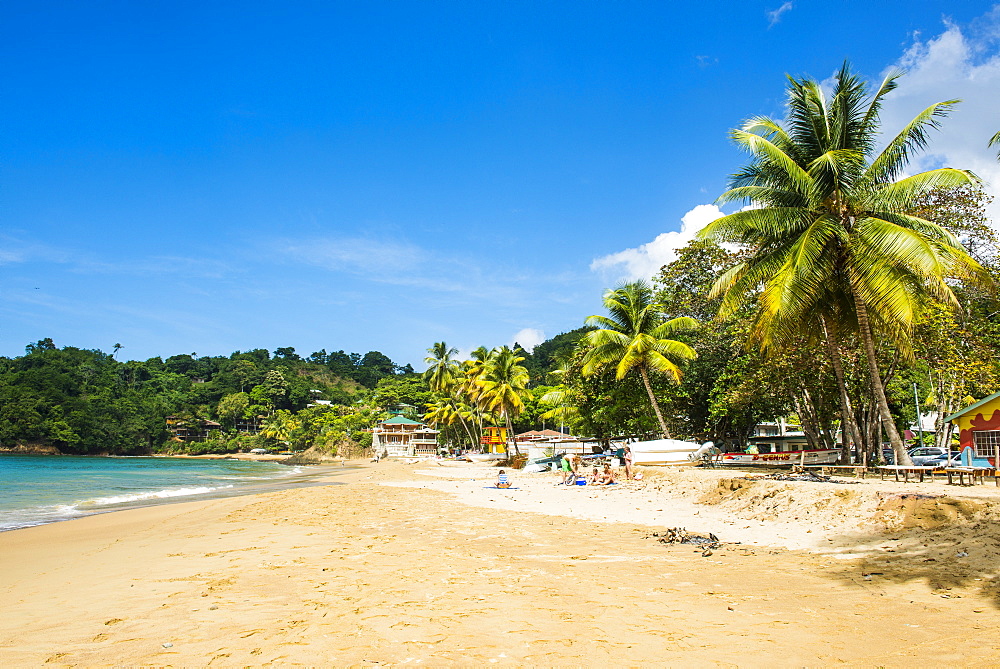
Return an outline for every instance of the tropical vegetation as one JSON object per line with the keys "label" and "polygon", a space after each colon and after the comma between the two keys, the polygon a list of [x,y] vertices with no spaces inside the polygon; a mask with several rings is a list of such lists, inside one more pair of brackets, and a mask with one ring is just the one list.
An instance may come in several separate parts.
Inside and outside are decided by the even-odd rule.
{"label": "tropical vegetation", "polygon": [[880,109],[885,96],[896,88],[899,73],[887,76],[873,95],[868,95],[866,84],[845,65],[836,76],[829,99],[818,81],[790,78],[787,122],[754,117],[731,135],[751,156],[751,163],[732,178],[731,188],[718,199],[722,202],[742,201],[751,207],[716,220],[700,233],[703,239],[741,245],[749,254],[717,279],[710,295],[721,297],[720,313],[726,317],[753,303],[752,337],[765,348],[800,347],[803,339],[825,341],[840,392],[844,442],[862,443],[852,414],[841,348],[845,336],[857,335],[869,374],[871,392],[884,430],[899,462],[908,462],[907,452],[888,405],[876,345],[883,342],[908,360],[912,355],[910,334],[922,309],[931,301],[957,308],[959,303],[948,281],[987,282],[987,274],[950,231],[914,214],[917,201],[933,189],[961,187],[977,183],[976,177],[965,170],[942,168],[904,177],[909,156],[927,144],[929,132],[957,101],[938,102],[924,110],[878,150]]}
{"label": "tropical vegetation", "polygon": [[[744,448],[757,423],[784,419],[800,424],[813,447],[833,448],[840,440],[845,458],[875,460],[887,440],[903,463],[910,428],[922,413],[936,417],[926,440],[948,446],[954,437],[942,417],[1000,388],[1000,303],[996,290],[1000,259],[996,230],[986,213],[991,200],[974,174],[951,166],[909,175],[909,160],[926,146],[956,101],[931,104],[900,130],[880,127],[881,105],[900,80],[893,73],[872,90],[845,64],[828,88],[809,78],[789,78],[786,118],[752,117],[731,135],[749,157],[718,201],[743,206],[711,224],[648,282],[633,280],[604,292],[605,312],[528,350],[517,344],[477,348],[465,355],[443,341],[428,348],[422,375],[374,350],[364,355],[322,350],[301,358],[292,347],[210,356],[191,354],[124,362],[120,343],[111,352],[57,346],[48,338],[29,345],[24,356],[0,359],[0,448],[46,446],[68,453],[228,452],[253,448],[359,453],[371,444],[371,426],[395,413],[435,425],[442,449],[478,449],[487,427],[506,427],[511,453],[519,452],[512,435],[530,429],[553,428],[606,442],[617,437],[707,439],[731,449]],[[177,439],[178,429],[202,434],[194,442]]]}

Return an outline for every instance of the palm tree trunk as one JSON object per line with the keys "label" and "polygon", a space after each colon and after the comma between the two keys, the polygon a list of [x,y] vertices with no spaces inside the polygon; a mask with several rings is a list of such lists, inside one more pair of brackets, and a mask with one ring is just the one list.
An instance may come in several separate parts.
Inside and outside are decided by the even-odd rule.
{"label": "palm tree trunk", "polygon": [[856,307],[859,329],[870,372],[872,388],[882,425],[889,440],[895,455],[896,464],[907,465],[913,465],[889,411],[886,397],[879,370],[868,316],[867,307],[862,299],[852,290]]}
{"label": "palm tree trunk", "polygon": [[847,388],[838,336],[834,324],[829,324],[824,317],[822,323],[827,345],[839,390],[841,403],[842,443],[840,460],[843,465],[849,462],[850,445],[852,441],[859,448],[863,448],[862,442]]}
{"label": "palm tree trunk", "polygon": [[670,439],[671,437],[657,401],[653,392],[648,376],[645,365],[641,364],[639,369],[644,385],[661,428],[663,438]]}
{"label": "palm tree trunk", "polygon": [[464,428],[470,440],[470,449],[475,447],[475,442],[473,439],[472,434],[469,428],[461,414],[461,411],[456,407],[456,413]]}
{"label": "palm tree trunk", "polygon": [[508,443],[507,448],[508,460],[510,457],[510,445],[513,443],[515,455],[520,457],[520,452],[513,431],[512,423],[509,415],[505,410],[504,414],[508,435]]}

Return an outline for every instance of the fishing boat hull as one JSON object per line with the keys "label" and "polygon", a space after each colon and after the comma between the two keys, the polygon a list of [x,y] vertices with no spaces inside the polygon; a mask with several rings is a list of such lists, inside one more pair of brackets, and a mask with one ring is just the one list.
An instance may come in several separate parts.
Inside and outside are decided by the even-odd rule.
{"label": "fishing boat hull", "polygon": [[489,463],[507,459],[508,455],[500,453],[470,453],[465,455],[465,458],[471,462],[476,463]]}
{"label": "fishing boat hull", "polygon": [[660,466],[691,465],[699,461],[688,457],[702,447],[700,444],[673,439],[648,440],[628,444],[631,450],[633,465]]}
{"label": "fishing boat hull", "polygon": [[802,464],[807,465],[835,464],[842,453],[839,449],[823,449],[821,450],[806,450],[770,453],[725,453],[718,456],[717,463],[722,465],[741,466],[754,466],[761,465],[765,466],[796,465]]}

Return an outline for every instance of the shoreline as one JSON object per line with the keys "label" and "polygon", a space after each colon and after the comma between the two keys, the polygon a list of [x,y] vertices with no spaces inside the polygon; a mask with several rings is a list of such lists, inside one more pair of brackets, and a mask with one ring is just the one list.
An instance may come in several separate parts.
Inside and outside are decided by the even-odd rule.
{"label": "shoreline", "polygon": [[[580,665],[709,664],[798,666],[842,663],[900,666],[918,664],[987,665],[1000,658],[991,638],[999,620],[995,550],[1000,541],[993,524],[997,495],[984,491],[878,481],[857,485],[742,481],[743,472],[651,472],[641,485],[557,487],[553,476],[514,474],[516,490],[491,489],[495,468],[383,462],[358,466],[335,478],[349,485],[297,488],[225,499],[181,502],[0,533],[0,601],[8,615],[0,621],[0,660],[13,665],[178,664],[192,665],[333,664],[576,664]],[[651,533],[685,519],[692,532],[704,532],[725,519],[720,547],[706,556],[700,547],[660,544]],[[810,511],[798,521],[802,533],[783,536],[778,517],[797,505]],[[864,509],[871,508],[886,528],[860,527]],[[942,509],[964,505],[966,514],[938,523]],[[885,506],[899,500],[913,507],[889,518]],[[737,531],[749,532],[759,543],[737,543]],[[794,544],[796,537],[808,537],[814,548]]]}
{"label": "shoreline", "polygon": [[[340,484],[338,477],[358,467],[347,463],[290,463],[287,467],[268,470],[270,475],[251,475],[241,480],[225,481],[226,476],[209,484],[198,478],[191,478],[185,483],[169,484],[165,482],[158,488],[154,486],[120,494],[107,490],[90,492],[91,497],[82,492],[75,498],[69,496],[61,501],[27,505],[17,508],[4,509],[0,514],[0,535],[30,528],[73,521],[92,516],[169,505],[258,495],[281,490]],[[285,463],[264,458],[252,457],[232,460],[285,465]],[[207,458],[211,461],[227,460],[225,458]],[[206,458],[193,457],[181,459],[202,460]],[[110,460],[124,459],[111,455]]]}

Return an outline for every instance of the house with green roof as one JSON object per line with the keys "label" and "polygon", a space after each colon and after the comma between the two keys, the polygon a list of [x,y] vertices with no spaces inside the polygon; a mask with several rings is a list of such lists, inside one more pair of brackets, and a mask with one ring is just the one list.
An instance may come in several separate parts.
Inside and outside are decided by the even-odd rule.
{"label": "house with green roof", "polygon": [[432,456],[437,454],[437,439],[439,432],[419,422],[404,417],[400,415],[396,415],[377,424],[373,429],[373,450],[376,455],[384,457],[401,457]]}

